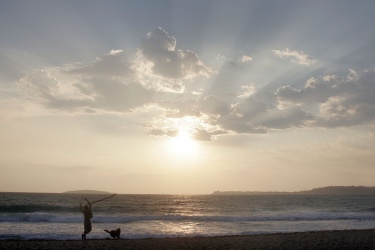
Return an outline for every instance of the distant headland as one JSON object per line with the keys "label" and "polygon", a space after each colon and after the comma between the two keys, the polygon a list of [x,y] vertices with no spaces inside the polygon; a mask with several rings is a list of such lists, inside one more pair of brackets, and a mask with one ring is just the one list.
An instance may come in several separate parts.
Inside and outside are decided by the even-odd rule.
{"label": "distant headland", "polygon": [[65,194],[111,194],[110,192],[102,191],[93,190],[89,190],[85,189],[86,190],[80,190],[70,191],[62,192]]}
{"label": "distant headland", "polygon": [[281,192],[273,191],[269,192],[255,191],[216,191],[211,194],[214,195],[280,195],[303,194],[326,195],[375,195],[375,187],[357,186],[330,186],[326,187],[315,188],[311,190],[307,190],[294,192]]}

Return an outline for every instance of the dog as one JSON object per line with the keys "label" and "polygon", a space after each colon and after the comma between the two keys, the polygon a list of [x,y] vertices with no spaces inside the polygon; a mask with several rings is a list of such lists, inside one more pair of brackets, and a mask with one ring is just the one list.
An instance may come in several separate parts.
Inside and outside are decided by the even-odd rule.
{"label": "dog", "polygon": [[118,229],[109,231],[107,230],[103,230],[105,231],[110,234],[110,235],[113,239],[118,238],[116,239],[120,239],[121,230],[119,227]]}

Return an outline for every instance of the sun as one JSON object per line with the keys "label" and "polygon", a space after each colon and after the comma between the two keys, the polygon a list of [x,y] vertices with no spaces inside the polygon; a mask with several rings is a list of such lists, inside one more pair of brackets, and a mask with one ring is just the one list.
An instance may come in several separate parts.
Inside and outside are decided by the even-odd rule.
{"label": "sun", "polygon": [[198,161],[202,158],[204,147],[200,141],[195,137],[196,133],[201,127],[205,125],[204,121],[200,118],[188,116],[181,118],[170,118],[162,120],[159,126],[163,128],[163,131],[169,131],[168,136],[165,136],[163,142],[164,149],[166,149],[164,152],[167,154],[168,160],[177,161],[178,165],[190,165],[194,162]]}
{"label": "sun", "polygon": [[190,131],[183,129],[179,129],[178,134],[176,137],[170,138],[170,141],[169,148],[171,152],[175,158],[185,158],[195,156],[198,150],[198,145],[196,141],[192,138],[192,134]]}
{"label": "sun", "polygon": [[176,138],[177,143],[179,144],[183,147],[189,148],[189,146],[192,142],[191,134],[187,131],[182,129],[180,129]]}

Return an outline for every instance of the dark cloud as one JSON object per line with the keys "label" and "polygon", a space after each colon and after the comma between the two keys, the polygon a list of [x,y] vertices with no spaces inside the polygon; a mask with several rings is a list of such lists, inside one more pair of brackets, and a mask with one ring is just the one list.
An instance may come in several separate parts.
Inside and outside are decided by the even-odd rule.
{"label": "dark cloud", "polygon": [[230,132],[236,134],[263,134],[267,133],[267,130],[251,122],[251,120],[245,118],[237,114],[232,114],[219,118],[212,123],[216,125],[217,126],[219,126],[222,130]]}
{"label": "dark cloud", "polygon": [[168,36],[166,32],[160,28],[158,28],[148,34],[147,37],[143,40],[139,50],[140,56],[152,64],[151,68],[153,74],[166,79],[184,79],[193,78],[200,75],[207,76],[211,75],[211,70],[202,63],[199,58],[198,55],[191,51],[187,50],[176,50],[176,41],[174,37]]}
{"label": "dark cloud", "polygon": [[[375,116],[375,85],[374,71],[372,70],[359,74],[351,69],[346,77],[340,77],[333,75],[323,76],[321,81],[312,78],[308,81],[303,89],[293,89],[289,86],[281,87],[276,91],[276,95],[279,101],[291,105],[298,105],[302,106],[306,109],[311,109],[311,113],[316,116],[315,121],[312,122],[312,126],[335,127],[343,127],[357,125],[363,125],[374,120]],[[314,112],[315,108],[319,111]]]}
{"label": "dark cloud", "polygon": [[287,109],[283,110],[275,109],[268,112],[258,124],[263,127],[269,129],[287,129],[293,127],[307,127],[308,122],[313,120],[315,118],[308,112],[303,110],[298,107],[294,107]]}
{"label": "dark cloud", "polygon": [[283,86],[278,88],[276,92],[277,98],[278,96],[279,101],[293,102],[297,104],[302,103],[311,103],[318,102],[320,103],[326,101],[335,91],[330,84],[321,84],[316,78],[312,78],[307,81],[304,89],[298,90],[289,86]]}

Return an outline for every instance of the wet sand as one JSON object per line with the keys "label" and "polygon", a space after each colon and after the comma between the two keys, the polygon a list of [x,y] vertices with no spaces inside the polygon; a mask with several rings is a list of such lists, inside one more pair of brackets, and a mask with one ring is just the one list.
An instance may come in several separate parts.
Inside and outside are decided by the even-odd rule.
{"label": "wet sand", "polygon": [[117,240],[107,239],[89,240],[85,241],[77,240],[7,240],[0,241],[0,249],[52,249],[56,250],[61,249],[122,249],[151,249],[177,249],[249,249],[291,249],[295,250],[300,249],[357,249],[366,250],[368,249],[375,250],[375,229],[369,230],[353,230],[331,231],[304,232],[300,233],[286,233],[263,235],[235,236],[176,238],[131,239],[121,239]]}

